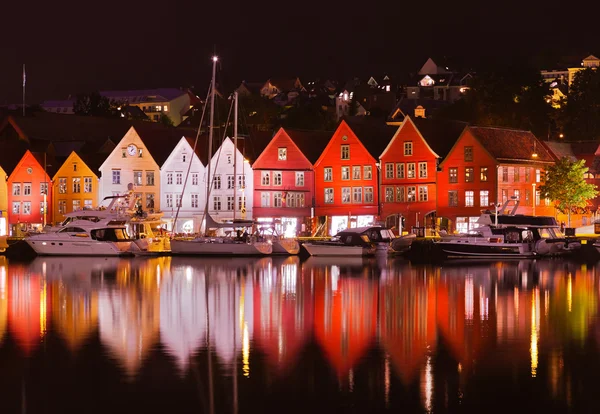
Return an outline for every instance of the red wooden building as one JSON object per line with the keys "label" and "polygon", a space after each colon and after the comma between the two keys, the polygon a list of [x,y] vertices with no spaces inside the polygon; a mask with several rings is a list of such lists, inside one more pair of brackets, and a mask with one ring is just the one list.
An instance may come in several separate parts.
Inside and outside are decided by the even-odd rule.
{"label": "red wooden building", "polygon": [[329,141],[332,132],[316,131],[301,131],[281,128],[273,137],[269,143],[253,164],[254,184],[253,215],[258,221],[273,222],[279,233],[292,237],[298,235],[309,235],[312,229],[311,218],[313,214],[315,183],[313,165]]}
{"label": "red wooden building", "polygon": [[394,227],[398,230],[409,230],[414,226],[423,226],[432,227],[435,221],[437,168],[439,161],[445,157],[466,126],[466,123],[418,118],[413,119],[406,115],[403,122],[385,149],[379,157],[381,165],[381,201],[382,209],[381,216],[389,227]]}
{"label": "red wooden building", "polygon": [[442,228],[464,232],[476,227],[482,210],[494,210],[494,204],[501,204],[512,197],[518,198],[521,202],[517,214],[554,215],[555,211],[549,200],[540,199],[538,188],[541,182],[545,169],[554,162],[550,153],[532,133],[527,131],[501,128],[469,126],[465,129],[440,166],[437,178],[437,205],[438,225]]}
{"label": "red wooden building", "polygon": [[[52,204],[51,183],[51,178],[47,173],[45,168],[36,158],[31,151],[27,150],[7,179],[8,203],[8,217],[9,227],[13,235],[18,224],[24,224],[30,227],[40,229],[46,224],[51,222],[52,213],[51,208]],[[46,205],[46,211],[43,210]]]}
{"label": "red wooden building", "polygon": [[392,137],[397,128],[372,124],[367,121],[363,122],[353,122],[351,127],[347,121],[342,120],[331,138],[324,151],[314,165],[315,175],[315,214],[319,217],[326,217],[328,233],[333,234],[350,227],[360,227],[370,225],[379,219],[379,206],[377,157]]}

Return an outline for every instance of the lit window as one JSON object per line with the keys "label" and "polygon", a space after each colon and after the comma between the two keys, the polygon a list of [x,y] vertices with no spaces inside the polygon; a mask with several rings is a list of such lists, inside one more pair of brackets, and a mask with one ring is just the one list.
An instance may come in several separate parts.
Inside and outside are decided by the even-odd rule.
{"label": "lit window", "polygon": [[359,166],[353,166],[352,169],[352,179],[355,180],[360,180],[361,178],[361,167]]}
{"label": "lit window", "polygon": [[472,167],[466,167],[465,170],[465,182],[473,182],[474,180],[474,168]]}
{"label": "lit window", "polygon": [[269,207],[270,205],[270,193],[266,192],[262,192],[261,195],[261,207]]}
{"label": "lit window", "polygon": [[481,207],[485,207],[489,206],[489,191],[487,190],[481,190],[480,193],[480,205]]}
{"label": "lit window", "polygon": [[458,181],[458,168],[449,168],[449,183],[457,183]]}
{"label": "lit window", "polygon": [[324,181],[328,181],[328,182],[332,181],[332,168],[330,167],[325,167],[324,170]]}
{"label": "lit window", "polygon": [[363,169],[363,179],[366,180],[371,180],[372,178],[372,166],[364,166]]}
{"label": "lit window", "polygon": [[334,202],[334,189],[332,188],[325,188],[324,191],[324,197],[325,195],[324,201],[326,204],[330,204]]}
{"label": "lit window", "polygon": [[72,211],[77,211],[81,210],[81,204],[80,200],[76,199],[72,201],[72,205],[73,209]]}
{"label": "lit window", "polygon": [[465,191],[465,206],[468,207],[473,207],[474,205],[474,191]]}
{"label": "lit window", "polygon": [[488,180],[488,167],[481,167],[480,170],[480,181],[483,182],[487,182]]}
{"label": "lit window", "polygon": [[66,194],[67,192],[67,178],[63,177],[60,177],[59,179],[58,188],[58,192],[61,194]]}
{"label": "lit window", "polygon": [[407,163],[407,178],[415,178],[415,163]]}
{"label": "lit window", "polygon": [[283,147],[279,148],[278,149],[278,160],[286,160],[287,158],[287,148]]}
{"label": "lit window", "polygon": [[296,187],[304,187],[304,172],[296,172],[296,178],[295,183],[296,181]]}
{"label": "lit window", "polygon": [[156,107],[156,111],[159,112],[163,111],[162,110],[162,106],[161,105],[157,105]]}
{"label": "lit window", "polygon": [[342,180],[349,180],[350,178],[350,167],[348,166],[342,166],[341,169],[341,176]]}
{"label": "lit window", "polygon": [[163,110],[164,112],[168,112],[168,105],[164,105],[163,108]]}
{"label": "lit window", "polygon": [[342,187],[342,202],[343,204],[347,204],[351,202],[351,191],[350,187]]}
{"label": "lit window", "polygon": [[12,188],[13,186],[13,190],[12,192],[13,196],[20,196],[21,194],[21,184],[19,183],[13,183]]}
{"label": "lit window", "polygon": [[142,184],[142,171],[134,171],[133,174],[134,181],[134,185],[139,186],[143,185]]}
{"label": "lit window", "polygon": [[536,169],[535,174],[536,174],[535,177],[536,183],[539,183],[541,180],[541,171],[538,169]]}
{"label": "lit window", "polygon": [[410,187],[407,187],[407,200],[408,202],[412,202],[416,201],[416,187],[412,186],[408,186]]}
{"label": "lit window", "polygon": [[342,160],[346,160],[350,159],[350,146],[348,145],[341,145],[341,158]]}
{"label": "lit window", "polygon": [[93,206],[92,201],[91,199],[85,199],[84,202],[84,209],[92,209]]}
{"label": "lit window", "polygon": [[73,192],[74,193],[80,193],[81,191],[81,179],[78,177],[72,179],[72,183],[73,187],[72,186]]}

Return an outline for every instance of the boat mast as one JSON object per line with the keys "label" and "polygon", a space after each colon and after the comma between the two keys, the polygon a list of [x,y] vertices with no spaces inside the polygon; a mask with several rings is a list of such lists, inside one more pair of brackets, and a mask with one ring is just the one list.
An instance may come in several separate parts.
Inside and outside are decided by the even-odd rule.
{"label": "boat mast", "polygon": [[[206,201],[204,218],[207,215],[209,206],[209,198],[211,186],[211,168],[212,146],[213,136],[214,114],[215,89],[216,77],[216,66],[218,59],[217,55],[212,57],[213,63],[212,71],[211,92],[210,107],[208,147],[208,163],[207,176],[206,197]],[[207,230],[205,226],[205,232]]]}
{"label": "boat mast", "polygon": [[234,183],[233,184],[233,220],[237,219],[236,218],[237,186],[237,150],[238,128],[238,93],[236,90],[234,93],[234,156],[234,161],[233,166],[234,170],[233,179]]}

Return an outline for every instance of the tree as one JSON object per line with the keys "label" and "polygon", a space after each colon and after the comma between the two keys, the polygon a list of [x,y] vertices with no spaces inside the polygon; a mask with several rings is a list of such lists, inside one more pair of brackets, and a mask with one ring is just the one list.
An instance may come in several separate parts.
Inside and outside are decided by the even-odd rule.
{"label": "tree", "polygon": [[548,198],[554,201],[560,212],[568,214],[568,226],[571,227],[571,213],[574,208],[582,208],[586,207],[588,201],[598,195],[597,186],[586,182],[583,175],[589,170],[585,165],[585,160],[571,161],[567,157],[563,157],[559,162],[548,168],[545,175],[544,182],[539,188],[540,194],[543,198]]}
{"label": "tree", "polygon": [[162,124],[169,127],[174,126],[174,124],[170,117],[164,113],[161,113],[161,115],[159,121]]}
{"label": "tree", "polygon": [[121,105],[120,103],[109,99],[101,95],[97,92],[92,92],[90,93],[84,93],[76,95],[76,100],[73,106],[74,113],[78,115],[91,116],[120,116],[120,109]]}
{"label": "tree", "polygon": [[591,68],[587,68],[576,73],[570,88],[566,103],[559,111],[557,122],[569,140],[597,140],[600,136],[600,71]]}

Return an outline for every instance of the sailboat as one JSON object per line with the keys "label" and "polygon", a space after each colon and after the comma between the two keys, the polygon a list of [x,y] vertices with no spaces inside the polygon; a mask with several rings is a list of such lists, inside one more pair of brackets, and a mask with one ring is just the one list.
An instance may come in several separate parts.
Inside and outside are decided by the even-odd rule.
{"label": "sailboat", "polygon": [[[210,96],[209,151],[209,159],[207,171],[207,194],[204,214],[205,220],[205,233],[210,229],[231,229],[230,235],[237,229],[237,237],[229,236],[224,237],[216,236],[201,236],[190,239],[171,239],[171,253],[183,255],[217,255],[234,256],[267,255],[273,252],[272,242],[261,239],[258,235],[249,235],[247,229],[255,225],[253,220],[235,220],[235,209],[233,220],[226,222],[216,222],[208,212],[209,198],[211,183],[211,161],[214,118],[215,80],[216,64],[218,60],[216,55],[213,59],[212,78]],[[237,150],[237,95],[236,93],[234,132],[235,146]],[[237,152],[234,161],[234,175],[236,172],[236,166]],[[235,198],[235,184],[234,186],[234,200]],[[238,229],[244,229],[243,233]]]}

